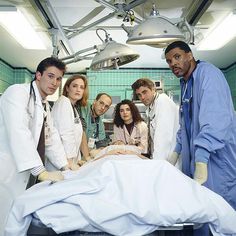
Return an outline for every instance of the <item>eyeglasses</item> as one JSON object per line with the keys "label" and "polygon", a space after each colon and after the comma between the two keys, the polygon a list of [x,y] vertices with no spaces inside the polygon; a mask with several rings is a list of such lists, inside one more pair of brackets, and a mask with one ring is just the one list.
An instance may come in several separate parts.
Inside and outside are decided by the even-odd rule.
{"label": "eyeglasses", "polygon": [[110,105],[105,104],[103,101],[98,100],[98,104],[106,109],[109,109]]}

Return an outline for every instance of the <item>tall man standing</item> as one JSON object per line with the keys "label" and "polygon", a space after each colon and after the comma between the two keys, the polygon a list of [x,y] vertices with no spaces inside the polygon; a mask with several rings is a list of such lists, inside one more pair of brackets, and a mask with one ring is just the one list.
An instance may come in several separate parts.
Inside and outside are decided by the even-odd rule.
{"label": "tall man standing", "polygon": [[67,167],[67,160],[58,134],[53,126],[48,103],[46,97],[54,93],[61,83],[62,77],[65,71],[65,64],[56,58],[47,58],[42,61],[38,65],[34,80],[29,84],[16,84],[9,87],[2,95],[0,101],[0,189],[1,187],[0,204],[1,213],[0,220],[0,235],[6,221],[8,213],[14,198],[21,194],[26,188],[30,174],[40,181],[59,181],[63,179],[61,171],[48,172],[45,167],[45,155],[48,159],[58,170]]}
{"label": "tall man standing", "polygon": [[149,140],[149,153],[151,156],[151,158],[158,159],[166,159],[170,156],[173,151],[174,147],[176,143],[176,133],[178,129],[178,109],[175,103],[164,93],[160,94],[156,91],[154,84],[152,81],[146,78],[141,78],[132,84],[132,88],[134,92],[138,97],[143,104],[148,107],[147,111],[148,123],[149,132],[151,140]]}
{"label": "tall man standing", "polygon": [[[180,128],[177,137],[177,143],[173,157],[177,157],[170,162],[174,163],[179,154],[181,154],[182,162],[182,171],[187,175],[219,194],[236,210],[236,117],[229,87],[223,74],[218,68],[211,64],[203,61],[196,61],[189,46],[185,42],[177,41],[171,44],[166,48],[165,53],[166,61],[172,71],[176,76],[181,78],[180,82],[181,88],[181,103]],[[201,233],[198,235],[209,235],[206,233]]]}

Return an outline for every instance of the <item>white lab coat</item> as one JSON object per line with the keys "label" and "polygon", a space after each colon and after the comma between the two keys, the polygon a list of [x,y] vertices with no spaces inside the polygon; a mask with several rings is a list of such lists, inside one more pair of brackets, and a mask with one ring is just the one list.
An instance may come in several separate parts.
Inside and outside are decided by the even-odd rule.
{"label": "white lab coat", "polygon": [[[43,122],[43,108],[40,94],[34,81],[33,86],[35,93],[35,100],[33,93],[30,97],[30,84],[17,84],[9,87],[0,98],[0,193],[0,207],[1,211],[0,218],[0,235],[10,207],[14,198],[21,194],[25,190],[30,174],[30,169],[42,165],[41,159],[37,151],[37,146]],[[45,153],[52,163],[58,168],[65,166],[67,162],[64,151],[62,147],[58,133],[54,127],[50,116],[48,120],[51,133],[50,144],[45,146]]]}
{"label": "white lab coat", "polygon": [[68,159],[77,157],[77,160],[81,160],[80,147],[81,144],[83,131],[81,122],[79,118],[79,114],[77,113],[78,116],[75,122],[74,112],[70,101],[70,99],[62,95],[56,102],[53,107],[52,112],[54,123],[60,135],[65,152]]}
{"label": "white lab coat", "polygon": [[150,134],[152,141],[152,159],[166,159],[170,156],[173,151],[175,147],[176,141],[176,134],[178,130],[179,126],[179,114],[177,105],[165,94],[163,93],[161,94],[157,94],[153,103],[148,107],[147,111],[147,115],[150,120]]}
{"label": "white lab coat", "polygon": [[144,122],[142,121],[135,124],[131,133],[130,135],[125,125],[124,127],[116,127],[118,126],[114,125],[114,131],[113,142],[119,140],[123,141],[126,144],[132,145],[138,142],[139,143],[141,143],[138,146],[140,149],[142,153],[147,153],[148,137],[148,131],[147,124]]}

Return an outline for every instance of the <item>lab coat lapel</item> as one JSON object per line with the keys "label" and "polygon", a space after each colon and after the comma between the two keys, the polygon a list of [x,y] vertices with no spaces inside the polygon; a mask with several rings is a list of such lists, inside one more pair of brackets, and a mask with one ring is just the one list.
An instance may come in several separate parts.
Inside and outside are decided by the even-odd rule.
{"label": "lab coat lapel", "polygon": [[[44,109],[42,103],[41,95],[39,93],[37,86],[35,82],[33,82],[33,86],[35,93],[35,100],[33,108],[33,110],[29,111],[33,114],[34,119],[33,117],[32,122],[32,132],[36,145],[37,145],[39,140],[40,134],[42,128],[43,122]],[[32,107],[30,108],[32,109]]]}

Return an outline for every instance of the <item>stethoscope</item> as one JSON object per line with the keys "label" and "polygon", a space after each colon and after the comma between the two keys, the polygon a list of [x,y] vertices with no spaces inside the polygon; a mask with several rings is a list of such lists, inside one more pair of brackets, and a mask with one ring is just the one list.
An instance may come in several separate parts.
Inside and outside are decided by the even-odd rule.
{"label": "stethoscope", "polygon": [[33,82],[36,80],[32,80],[30,83],[30,94],[29,92],[30,95],[29,100],[31,97],[33,93],[34,101],[35,103],[36,101],[36,96],[35,91],[33,86]]}
{"label": "stethoscope", "polygon": [[189,98],[185,98],[188,86],[188,80],[185,85],[184,89],[181,99],[180,111],[182,115],[183,111],[183,105],[187,103],[191,104],[189,105],[191,106],[192,99],[193,95],[193,84],[191,87],[190,92],[190,96]]}
{"label": "stethoscope", "polygon": [[[129,144],[128,140],[127,140],[129,136],[130,138],[135,127],[136,129],[137,127],[137,126],[135,123],[131,130],[130,135],[126,137],[125,124],[123,127],[123,131],[125,142],[125,144]],[[140,136],[138,137],[134,137],[134,140],[138,140],[139,141],[135,144],[136,146],[139,145],[141,137]]]}
{"label": "stethoscope", "polygon": [[35,91],[33,86],[33,82],[36,80],[32,80],[30,83],[30,88],[29,97],[27,105],[27,110],[30,115],[29,105],[30,107],[30,102],[32,98],[33,95],[34,103],[35,105],[36,100],[36,96]]}
{"label": "stethoscope", "polygon": [[154,128],[152,122],[154,120],[155,116],[155,111],[151,117],[150,115],[151,111],[153,108],[155,102],[158,98],[159,97],[159,93],[157,91],[156,93],[151,104],[149,105],[147,117],[148,121],[148,128],[150,129],[151,127]]}
{"label": "stethoscope", "polygon": [[[30,88],[29,97],[27,105],[27,110],[30,115],[29,105],[30,107],[30,102],[32,98],[33,95],[33,100],[35,105],[36,99],[36,94],[33,86],[33,82],[36,80],[32,80],[30,83]],[[46,104],[46,111],[44,107],[44,116],[45,118],[48,111],[49,110],[51,109],[50,104],[45,102]]]}

